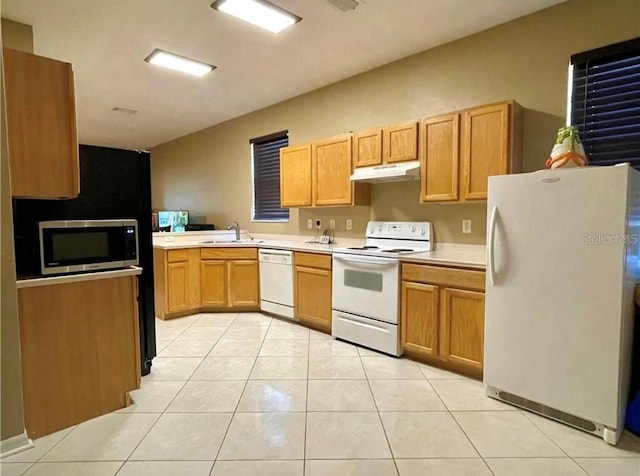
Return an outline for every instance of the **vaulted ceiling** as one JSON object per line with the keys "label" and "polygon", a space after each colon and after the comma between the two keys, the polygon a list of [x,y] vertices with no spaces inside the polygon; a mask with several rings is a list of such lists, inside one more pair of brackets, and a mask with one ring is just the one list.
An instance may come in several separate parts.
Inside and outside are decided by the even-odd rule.
{"label": "vaulted ceiling", "polygon": [[[131,148],[147,148],[265,107],[407,56],[451,41],[551,6],[564,0],[362,0],[356,9],[344,12],[324,0],[271,0],[304,19],[281,34],[275,35],[212,9],[208,0],[3,0],[1,16],[33,26],[35,53],[73,63],[75,73],[79,136],[82,143]],[[216,65],[218,69],[202,78],[195,78],[149,65],[144,60],[156,47]],[[138,113],[130,115],[112,111],[116,107],[135,109]]]}

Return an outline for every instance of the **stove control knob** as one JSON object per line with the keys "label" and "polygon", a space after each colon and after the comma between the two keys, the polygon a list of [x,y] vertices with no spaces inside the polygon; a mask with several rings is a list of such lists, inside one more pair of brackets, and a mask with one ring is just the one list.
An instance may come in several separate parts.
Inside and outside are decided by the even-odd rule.
{"label": "stove control knob", "polygon": [[421,230],[421,235],[424,235],[422,236],[426,235],[426,230],[427,229],[423,228]]}
{"label": "stove control knob", "polygon": [[371,227],[369,232],[372,233],[374,233],[375,228],[373,227]]}
{"label": "stove control knob", "polygon": [[416,228],[415,226],[411,226],[411,232],[414,233],[416,232]]}
{"label": "stove control knob", "polygon": [[383,231],[384,226],[382,224],[378,226],[378,230],[381,231]]}

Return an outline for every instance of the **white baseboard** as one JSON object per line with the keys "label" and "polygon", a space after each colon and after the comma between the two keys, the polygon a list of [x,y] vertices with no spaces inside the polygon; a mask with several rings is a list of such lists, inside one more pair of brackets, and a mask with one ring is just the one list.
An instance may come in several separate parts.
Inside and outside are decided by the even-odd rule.
{"label": "white baseboard", "polygon": [[23,433],[0,441],[0,459],[3,459],[7,457],[26,450],[34,447],[33,442],[30,438],[29,440],[26,430]]}

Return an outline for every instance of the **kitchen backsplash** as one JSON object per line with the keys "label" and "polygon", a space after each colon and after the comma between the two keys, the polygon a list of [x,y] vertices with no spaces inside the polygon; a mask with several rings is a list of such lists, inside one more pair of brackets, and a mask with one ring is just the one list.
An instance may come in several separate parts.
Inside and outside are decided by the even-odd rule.
{"label": "kitchen backsplash", "polygon": [[[328,207],[299,209],[299,234],[316,235],[314,222],[319,218],[322,222],[321,229],[328,228],[330,219],[334,219],[336,223],[336,235],[341,236],[363,237],[368,220],[391,221],[429,221],[433,223],[435,242],[470,244],[484,244],[486,240],[486,202],[467,204],[419,204],[419,182],[397,182],[396,183],[376,184],[372,185],[372,205],[368,207]],[[462,219],[471,219],[471,234],[462,234]],[[346,230],[346,219],[352,219],[352,230]],[[308,220],[312,220],[313,229],[307,229]]]}

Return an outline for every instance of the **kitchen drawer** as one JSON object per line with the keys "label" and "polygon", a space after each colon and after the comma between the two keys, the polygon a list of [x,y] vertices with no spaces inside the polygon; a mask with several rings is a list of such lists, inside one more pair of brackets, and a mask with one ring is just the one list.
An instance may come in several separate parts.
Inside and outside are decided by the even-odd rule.
{"label": "kitchen drawer", "polygon": [[181,249],[177,250],[171,250],[167,251],[167,262],[170,263],[188,261],[188,251],[185,249]]}
{"label": "kitchen drawer", "polygon": [[327,254],[296,252],[295,255],[295,265],[298,266],[331,270],[331,255]]}
{"label": "kitchen drawer", "polygon": [[258,253],[256,248],[213,248],[201,248],[201,259],[205,260],[208,259],[218,259],[245,260],[258,259]]}
{"label": "kitchen drawer", "polygon": [[484,291],[485,287],[485,273],[481,271],[465,270],[461,269],[424,265],[419,265],[403,263],[402,268],[402,280],[407,281],[434,284],[451,287]]}

